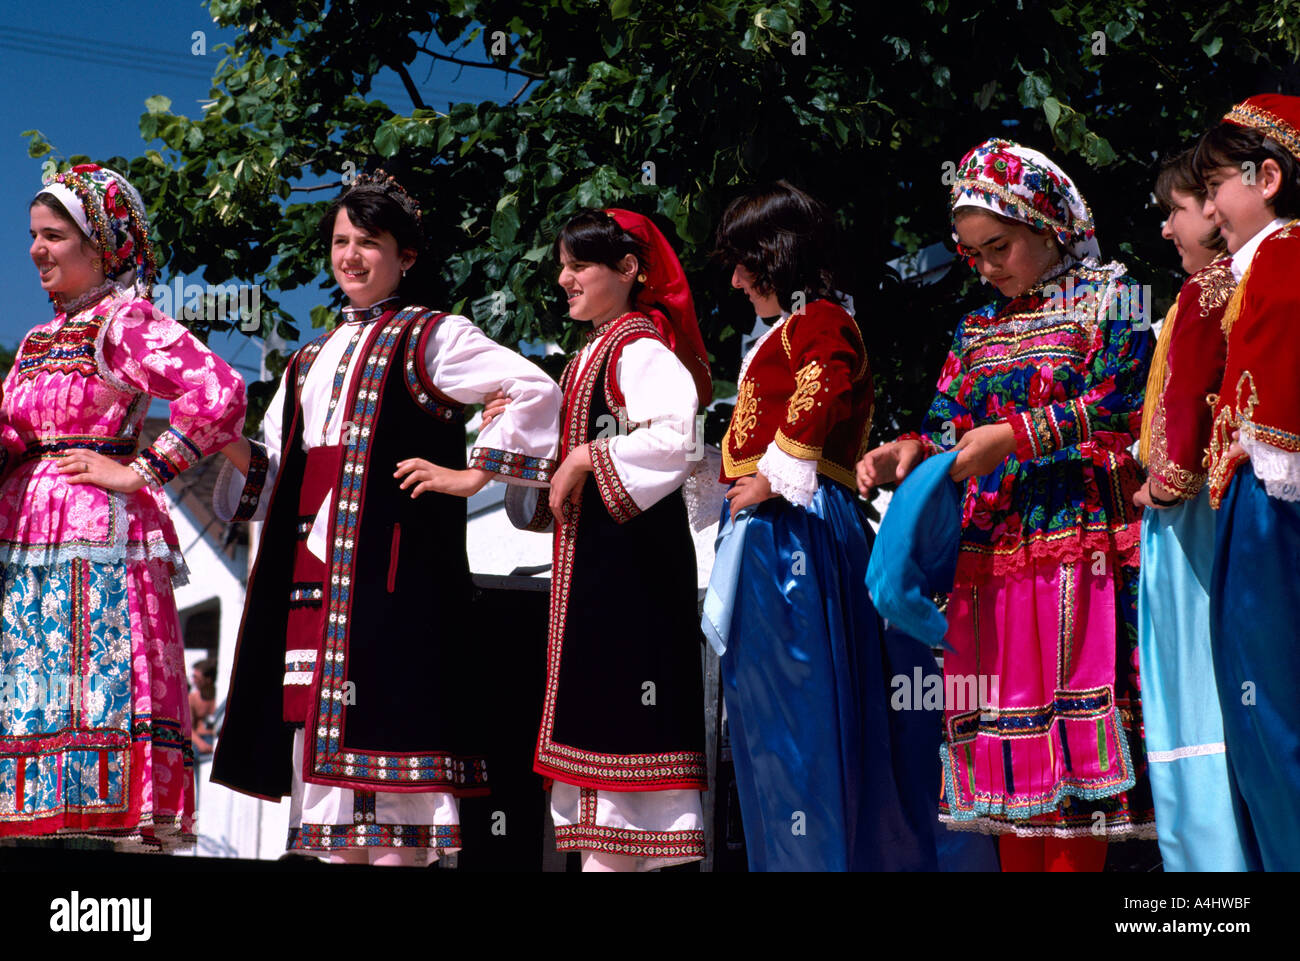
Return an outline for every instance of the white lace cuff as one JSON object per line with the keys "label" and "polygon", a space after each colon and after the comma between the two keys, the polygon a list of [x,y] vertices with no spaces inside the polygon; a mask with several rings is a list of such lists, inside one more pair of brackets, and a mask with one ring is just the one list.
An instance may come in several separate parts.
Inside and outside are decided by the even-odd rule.
{"label": "white lace cuff", "polygon": [[758,472],[766,477],[773,492],[782,496],[790,503],[805,507],[810,505],[818,486],[816,461],[797,458],[780,449],[772,442],[758,463]]}
{"label": "white lace cuff", "polygon": [[722,462],[720,449],[707,445],[702,448],[702,455],[692,466],[692,471],[685,481],[682,489],[692,529],[698,533],[719,522],[726,487],[718,481]]}
{"label": "white lace cuff", "polygon": [[1253,436],[1248,424],[1243,424],[1239,439],[1242,448],[1249,457],[1254,474],[1263,484],[1268,495],[1283,501],[1293,502],[1300,501],[1300,453],[1281,450]]}

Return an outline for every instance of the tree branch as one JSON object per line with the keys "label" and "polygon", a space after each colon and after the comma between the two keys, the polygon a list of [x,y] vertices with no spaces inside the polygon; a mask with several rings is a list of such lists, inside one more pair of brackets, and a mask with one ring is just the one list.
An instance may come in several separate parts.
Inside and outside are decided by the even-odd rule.
{"label": "tree branch", "polygon": [[544,75],[520,70],[515,68],[494,63],[489,63],[465,60],[433,51],[421,45],[418,49],[436,59],[463,66],[494,69],[536,80],[545,79]]}
{"label": "tree branch", "polygon": [[414,105],[418,109],[427,109],[427,106],[422,99],[418,90],[404,64],[399,64],[392,68],[399,74],[404,86]]}
{"label": "tree branch", "polygon": [[528,78],[514,95],[510,99],[507,103],[507,105],[514,104],[533,82],[533,78]]}

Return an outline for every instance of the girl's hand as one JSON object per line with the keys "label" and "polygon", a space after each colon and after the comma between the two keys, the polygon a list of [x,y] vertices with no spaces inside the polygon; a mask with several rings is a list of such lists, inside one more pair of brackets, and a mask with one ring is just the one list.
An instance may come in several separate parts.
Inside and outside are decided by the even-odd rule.
{"label": "girl's hand", "polygon": [[480,429],[484,428],[509,405],[510,400],[503,390],[499,390],[485,398],[485,406],[482,412],[482,419]]}
{"label": "girl's hand", "polygon": [[1249,458],[1249,456],[1240,445],[1240,430],[1234,430],[1232,434],[1232,442],[1227,449],[1225,453],[1228,460],[1239,456]]}
{"label": "girl's hand", "polygon": [[65,475],[66,482],[70,484],[94,484],[104,489],[127,493],[133,493],[146,485],[144,477],[131,468],[103,455],[84,449],[74,449],[63,453],[55,469],[57,473]]}
{"label": "girl's hand", "polygon": [[999,423],[973,428],[965,433],[957,445],[958,454],[949,472],[952,480],[960,482],[972,476],[989,474],[1017,449],[1014,431],[1009,424]]}
{"label": "girl's hand", "polygon": [[859,492],[865,497],[873,487],[901,481],[920,460],[925,449],[921,442],[913,439],[906,439],[883,444],[865,454],[855,467]]}
{"label": "girl's hand", "polygon": [[436,465],[419,458],[411,458],[398,462],[394,478],[404,478],[399,488],[404,490],[412,485],[416,485],[410,494],[413,499],[427,490],[467,498],[481,490],[491,478],[491,473],[481,469],[456,470]]}
{"label": "girl's hand", "polygon": [[753,475],[739,478],[735,483],[723,496],[730,501],[730,515],[733,522],[737,513],[744,508],[780,496],[772,491],[769,480],[759,472]]}
{"label": "girl's hand", "polygon": [[565,520],[565,503],[577,504],[580,500],[586,473],[592,472],[592,467],[589,444],[584,444],[572,450],[552,476],[549,498],[549,506],[554,518]]}
{"label": "girl's hand", "polygon": [[1156,481],[1149,479],[1133,494],[1133,503],[1138,506],[1160,510],[1167,509],[1177,504],[1163,503],[1157,503],[1156,498],[1166,501],[1176,501],[1180,503],[1174,492],[1165,488]]}

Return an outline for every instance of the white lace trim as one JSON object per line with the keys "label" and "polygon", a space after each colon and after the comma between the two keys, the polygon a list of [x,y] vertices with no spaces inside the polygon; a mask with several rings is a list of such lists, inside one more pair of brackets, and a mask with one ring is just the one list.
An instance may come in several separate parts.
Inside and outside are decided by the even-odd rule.
{"label": "white lace trim", "polygon": [[82,559],[98,564],[137,564],[151,559],[166,562],[172,566],[172,586],[182,586],[189,583],[189,569],[180,550],[172,548],[163,541],[154,541],[146,545],[137,543],[124,546],[44,545],[29,547],[14,544],[0,545],[0,564],[28,567],[46,567]]}
{"label": "white lace trim", "polygon": [[753,344],[743,359],[736,382],[738,386],[744,381],[746,373],[751,362],[767,339],[771,337],[787,320],[789,316],[784,314],[776,320],[770,328],[761,335]]}
{"label": "white lace trim", "polygon": [[719,522],[726,487],[716,479],[720,476],[722,459],[720,449],[707,444],[702,449],[703,456],[692,464],[692,470],[683,485],[683,495],[692,529],[698,533]]}
{"label": "white lace trim", "polygon": [[1283,501],[1294,502],[1300,501],[1300,453],[1281,450],[1257,438],[1254,434],[1253,426],[1248,422],[1242,422],[1239,441],[1243,449],[1250,459],[1252,468],[1256,476],[1263,484],[1268,495]]}
{"label": "white lace trim", "polygon": [[246,475],[235,468],[233,462],[223,456],[221,466],[213,488],[212,504],[213,510],[220,521],[230,523],[239,505],[239,499],[246,485]]}
{"label": "white lace trim", "polygon": [[816,461],[796,458],[782,450],[773,442],[769,446],[759,462],[757,470],[766,477],[773,492],[779,494],[791,503],[803,507],[810,506],[818,486]]}
{"label": "white lace trim", "polygon": [[1166,751],[1147,751],[1147,758],[1150,763],[1170,762],[1190,757],[1207,756],[1226,753],[1225,742],[1201,744],[1177,748]]}

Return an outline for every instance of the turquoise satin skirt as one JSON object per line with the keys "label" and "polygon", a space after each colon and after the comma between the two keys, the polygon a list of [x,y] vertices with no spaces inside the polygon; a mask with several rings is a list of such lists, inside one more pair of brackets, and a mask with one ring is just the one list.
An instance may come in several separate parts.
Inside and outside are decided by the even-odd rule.
{"label": "turquoise satin skirt", "polygon": [[1211,649],[1209,589],[1215,542],[1215,513],[1210,506],[1206,490],[1195,499],[1165,510],[1148,510],[1143,513],[1139,594],[1139,642],[1141,693],[1149,776],[1154,800],[1158,838],[1165,871],[1245,871],[1249,866],[1234,819],[1224,740],[1223,723]]}

